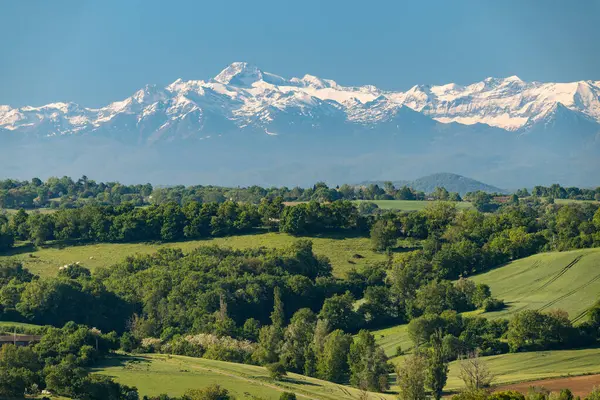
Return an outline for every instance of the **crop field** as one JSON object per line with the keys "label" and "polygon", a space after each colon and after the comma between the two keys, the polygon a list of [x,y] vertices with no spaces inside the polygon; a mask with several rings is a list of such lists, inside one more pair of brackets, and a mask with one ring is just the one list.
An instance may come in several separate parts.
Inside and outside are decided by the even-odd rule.
{"label": "crop field", "polygon": [[395,357],[397,354],[398,345],[403,352],[409,352],[413,345],[413,344],[408,335],[407,330],[407,324],[399,325],[392,327],[372,331],[376,341],[383,349],[388,357]]}
{"label": "crop field", "polygon": [[[518,311],[528,309],[547,311],[559,308],[568,312],[573,323],[584,322],[587,310],[598,300],[600,293],[600,249],[585,249],[576,251],[544,253],[517,260],[506,265],[470,278],[477,282],[489,284],[493,296],[504,300],[507,306],[504,310],[484,313],[480,311],[468,313],[475,314],[490,318],[509,318]],[[405,352],[410,352],[412,345],[406,329],[407,325],[397,326],[373,331],[377,342],[382,346],[389,357],[395,357],[398,345]]]}
{"label": "crop field", "polygon": [[[276,381],[270,378],[266,369],[262,367],[189,357],[160,355],[145,355],[133,357],[124,356],[107,360],[104,366],[95,369],[94,372],[114,377],[118,382],[138,388],[140,396],[154,396],[163,393],[180,397],[187,389],[205,387],[212,384],[218,384],[227,389],[238,399],[251,399],[255,396],[267,400],[277,400],[283,391],[294,392],[301,399],[343,400],[358,399],[361,393],[359,390],[346,386],[294,374],[289,374],[280,381]],[[367,398],[374,400],[395,399],[392,395],[373,393]]]}
{"label": "crop field", "polygon": [[[435,203],[432,201],[410,200],[356,200],[355,203],[360,205],[360,202],[371,202],[376,204],[381,209],[391,210],[412,211],[416,211],[424,209],[426,206]],[[473,208],[473,205],[469,202],[456,202],[457,209],[468,209]]]}
{"label": "crop field", "polygon": [[582,322],[588,309],[597,301],[600,293],[600,249],[587,249],[563,252],[543,253],[512,262],[504,266],[476,276],[472,277],[475,282],[489,284],[493,296],[504,300],[507,306],[504,310],[480,314],[487,317],[494,318],[502,317],[507,318],[520,310],[529,309],[547,311],[560,308],[568,312],[573,323]]}
{"label": "crop field", "polygon": [[[584,349],[582,350],[563,350],[505,354],[483,358],[491,372],[495,375],[494,385],[498,385],[542,379],[600,373],[600,349]],[[456,390],[462,388],[463,384],[459,377],[459,361],[451,362],[446,390]]]}
{"label": "crop field", "polygon": [[[18,260],[32,272],[44,276],[54,276],[60,267],[66,264],[78,262],[92,270],[100,266],[106,266],[114,264],[122,260],[126,257],[137,253],[150,254],[161,248],[181,248],[184,252],[188,252],[200,246],[220,245],[235,248],[251,248],[256,247],[281,248],[289,245],[298,239],[290,235],[278,233],[262,233],[256,234],[171,243],[105,243],[70,246],[62,248],[50,246],[45,248],[37,249],[33,247],[17,247],[6,255],[0,256],[0,260],[10,258]],[[327,256],[330,260],[336,276],[342,276],[353,267],[359,268],[371,261],[383,261],[387,257],[383,254],[372,251],[370,239],[363,237],[330,236],[326,237],[312,237],[314,253]]]}

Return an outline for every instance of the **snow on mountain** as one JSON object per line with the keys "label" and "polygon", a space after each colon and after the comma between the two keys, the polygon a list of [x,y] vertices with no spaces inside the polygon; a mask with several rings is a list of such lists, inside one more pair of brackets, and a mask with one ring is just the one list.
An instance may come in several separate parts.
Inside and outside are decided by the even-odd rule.
{"label": "snow on mountain", "polygon": [[20,107],[0,106],[0,128],[6,131],[25,132],[42,136],[53,136],[104,132],[135,131],[144,139],[189,137],[202,132],[208,135],[241,128],[255,128],[263,132],[270,124],[304,125],[314,123],[319,124],[328,119],[333,122],[374,126],[395,119],[402,107],[407,107],[442,123],[454,122],[465,125],[484,124],[510,131],[526,130],[545,119],[559,104],[595,122],[600,122],[600,82],[586,81],[563,83],[525,82],[515,76],[502,79],[490,78],[465,86],[452,83],[438,86],[417,85],[404,92],[387,91],[372,86],[344,87],[334,81],[310,75],[288,79],[261,70],[257,67],[244,62],[234,62],[212,79],[184,81],[180,79],[163,88],[148,84],[128,98],[97,109],[85,108],[73,103],[54,103],[39,107]]}

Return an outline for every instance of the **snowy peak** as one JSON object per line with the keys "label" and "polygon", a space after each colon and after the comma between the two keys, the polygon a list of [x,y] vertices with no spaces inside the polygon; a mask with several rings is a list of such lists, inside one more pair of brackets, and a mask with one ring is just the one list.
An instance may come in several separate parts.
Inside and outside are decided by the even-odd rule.
{"label": "snowy peak", "polygon": [[214,81],[229,85],[244,86],[250,86],[254,83],[263,79],[263,72],[257,67],[246,62],[234,62],[219,73],[214,79]]}
{"label": "snowy peak", "polygon": [[54,103],[39,107],[12,108],[8,106],[0,106],[0,129],[48,136],[101,131],[106,128],[111,131],[144,129],[163,133],[167,126],[184,135],[209,129],[206,120],[220,121],[230,129],[262,128],[285,115],[287,124],[298,126],[319,126],[324,118],[335,119],[335,123],[366,125],[372,127],[405,118],[416,119],[408,111],[413,111],[439,123],[454,123],[466,125],[484,124],[510,131],[526,130],[539,123],[543,124],[562,107],[594,123],[600,123],[600,81],[586,81],[563,83],[526,82],[515,75],[505,78],[488,78],[468,85],[448,84],[435,86],[419,84],[404,92],[383,90],[374,86],[343,86],[334,81],[307,74],[300,78],[285,78],[262,70],[248,62],[233,62],[212,79],[186,81],[179,79],[164,88],[153,85],[146,85],[131,96],[98,109],[87,109],[73,103]]}

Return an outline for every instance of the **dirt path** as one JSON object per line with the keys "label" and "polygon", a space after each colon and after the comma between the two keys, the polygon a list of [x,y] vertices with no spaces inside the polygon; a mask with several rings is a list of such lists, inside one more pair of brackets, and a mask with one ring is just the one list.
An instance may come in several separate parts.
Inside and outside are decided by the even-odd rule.
{"label": "dirt path", "polygon": [[575,396],[579,396],[583,397],[588,395],[592,391],[594,387],[600,387],[600,374],[593,375],[569,377],[548,379],[505,385],[501,385],[495,388],[496,391],[511,390],[515,390],[525,394],[526,394],[531,386],[543,387],[551,391],[557,391],[561,389],[567,388],[571,390]]}

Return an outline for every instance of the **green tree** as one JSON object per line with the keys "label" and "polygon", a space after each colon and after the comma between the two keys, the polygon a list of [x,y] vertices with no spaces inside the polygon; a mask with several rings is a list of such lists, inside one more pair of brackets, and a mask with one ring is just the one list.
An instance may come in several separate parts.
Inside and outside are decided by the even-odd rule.
{"label": "green tree", "polygon": [[402,365],[398,366],[396,373],[397,373],[397,382],[400,389],[400,394],[399,398],[402,400],[423,400],[427,399],[425,387],[427,366],[427,361],[425,357],[419,353],[415,353],[405,358]]}
{"label": "green tree", "polygon": [[230,395],[228,390],[220,386],[215,384],[202,389],[188,389],[184,395],[187,399],[192,400],[234,400],[234,397]]}
{"label": "green tree", "polygon": [[338,329],[329,334],[326,338],[324,343],[322,352],[318,355],[317,364],[317,373],[319,378],[333,382],[339,383],[343,383],[347,378],[349,370],[348,361],[348,354],[352,340],[351,336]]}
{"label": "green tree", "polygon": [[305,308],[297,311],[292,317],[289,324],[285,330],[283,344],[280,357],[282,362],[286,369],[299,373],[304,373],[307,354],[312,343],[316,320],[316,315],[309,309]]}
{"label": "green tree", "polygon": [[281,380],[287,373],[285,366],[282,363],[278,362],[274,362],[276,363],[271,363],[266,366],[267,369],[271,378],[277,380]]}
{"label": "green tree", "polygon": [[427,375],[426,382],[433,395],[436,400],[440,399],[442,395],[444,386],[446,385],[449,368],[443,349],[443,335],[441,330],[437,330],[431,337],[430,341],[431,345],[427,361]]}
{"label": "green tree", "polygon": [[342,295],[335,295],[325,300],[319,314],[319,318],[327,321],[330,327],[334,329],[341,329],[345,331],[352,331],[358,326],[358,318],[357,314],[354,310],[354,298],[350,292],[347,292]]}
{"label": "green tree", "polygon": [[376,220],[371,229],[370,235],[373,248],[377,251],[384,251],[396,247],[398,235],[398,229],[394,221],[388,218]]}
{"label": "green tree", "polygon": [[350,347],[350,351],[348,355],[348,361],[350,372],[350,383],[354,386],[365,390],[378,391],[386,391],[389,387],[387,377],[388,373],[387,366],[387,357],[381,348],[375,342],[374,336],[366,330],[361,330],[354,340]]}

